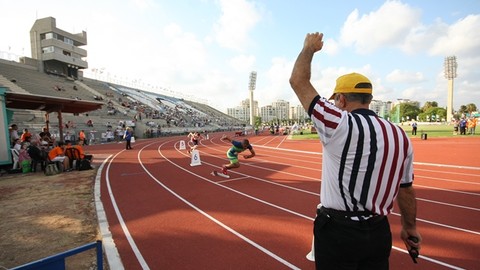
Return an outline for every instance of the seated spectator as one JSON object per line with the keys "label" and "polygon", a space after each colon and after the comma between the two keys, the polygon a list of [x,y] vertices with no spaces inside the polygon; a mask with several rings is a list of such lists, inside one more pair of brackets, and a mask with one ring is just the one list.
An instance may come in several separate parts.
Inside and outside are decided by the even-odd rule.
{"label": "seated spectator", "polygon": [[64,135],[64,139],[65,143],[67,141],[72,141],[72,134],[71,136],[70,132],[67,131],[65,137]]}
{"label": "seated spectator", "polygon": [[[42,141],[47,143],[47,145],[52,146],[53,146],[54,142],[54,140],[51,135],[51,134],[45,126],[43,129],[43,130],[39,135]],[[43,142],[42,145],[44,144]]]}
{"label": "seated spectator", "polygon": [[21,141],[24,142],[29,142],[31,140],[32,134],[28,131],[29,130],[25,128],[23,131],[23,132],[21,136]]}
{"label": "seated spectator", "polygon": [[87,124],[88,127],[93,127],[93,123],[91,119],[89,119],[86,124]]}
{"label": "seated spectator", "polygon": [[49,151],[48,156],[48,157],[51,162],[62,162],[63,164],[64,171],[71,171],[68,157],[65,154],[66,145],[62,142],[58,142],[56,147]]}
{"label": "seated spectator", "polygon": [[25,142],[24,142],[22,143],[21,144],[21,148],[19,152],[19,163],[20,163],[24,160],[31,160],[31,158],[28,153],[27,150],[29,144]]}
{"label": "seated spectator", "polygon": [[19,152],[21,149],[21,140],[17,138],[14,142],[13,150],[14,149],[15,149]]}
{"label": "seated spectator", "polygon": [[80,153],[80,158],[82,159],[86,159],[90,161],[92,160],[93,156],[88,154],[85,154],[85,152],[83,148],[84,142],[80,140],[79,140],[77,145],[75,146],[74,147],[78,149]]}
{"label": "seated spectator", "polygon": [[46,161],[47,153],[41,149],[38,145],[38,141],[34,140],[32,140],[30,145],[28,146],[27,151],[32,160],[32,171],[35,172],[36,170],[37,164],[40,163],[42,167],[42,170],[44,170],[44,162]]}

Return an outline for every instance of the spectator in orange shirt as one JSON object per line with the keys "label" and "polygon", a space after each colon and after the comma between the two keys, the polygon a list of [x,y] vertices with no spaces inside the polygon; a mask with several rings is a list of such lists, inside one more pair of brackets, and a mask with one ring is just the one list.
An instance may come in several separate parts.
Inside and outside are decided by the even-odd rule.
{"label": "spectator in orange shirt", "polygon": [[475,134],[476,120],[474,117],[470,117],[472,118],[469,118],[467,122],[468,134],[473,135]]}
{"label": "spectator in orange shirt", "polygon": [[62,162],[63,164],[64,171],[71,171],[68,158],[65,154],[66,145],[62,142],[58,142],[57,146],[53,148],[53,149],[49,151],[48,156],[49,160],[53,162]]}
{"label": "spectator in orange shirt", "polygon": [[83,141],[86,145],[87,144],[86,140],[86,136],[84,130],[81,130],[79,133],[79,140]]}
{"label": "spectator in orange shirt", "polygon": [[83,147],[84,143],[84,141],[80,140],[79,140],[78,144],[75,146],[74,147],[78,149],[80,153],[80,158],[82,159],[86,159],[90,161],[92,160],[93,156],[91,155],[85,154]]}
{"label": "spectator in orange shirt", "polygon": [[22,135],[21,136],[21,142],[30,142],[30,140],[32,136],[32,134],[28,131],[29,130],[25,128],[23,131]]}

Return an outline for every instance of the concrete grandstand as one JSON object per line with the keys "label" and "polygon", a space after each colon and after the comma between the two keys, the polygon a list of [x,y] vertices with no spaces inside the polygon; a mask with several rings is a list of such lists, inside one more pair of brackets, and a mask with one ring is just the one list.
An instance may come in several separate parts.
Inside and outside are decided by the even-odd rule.
{"label": "concrete grandstand", "polygon": [[7,92],[20,93],[63,98],[68,99],[100,102],[104,104],[101,109],[79,114],[63,113],[60,121],[55,117],[46,117],[45,113],[40,110],[32,110],[10,109],[8,124],[16,123],[20,130],[27,128],[34,133],[39,133],[45,125],[46,119],[51,133],[62,141],[67,132],[75,136],[83,129],[88,134],[93,134],[95,143],[106,142],[112,140],[111,135],[123,130],[126,126],[134,127],[136,138],[144,138],[186,133],[193,131],[210,131],[242,129],[245,123],[204,104],[137,89],[130,87],[83,77],[83,69],[88,67],[88,63],[83,59],[87,54],[86,50],[79,47],[87,44],[86,33],[71,34],[57,28],[54,18],[48,17],[36,21],[33,26],[30,35],[32,42],[32,58],[22,57],[17,61],[0,59],[0,86],[7,88]]}
{"label": "concrete grandstand", "polygon": [[[161,136],[186,133],[190,131],[212,131],[230,129],[241,129],[244,123],[221,112],[207,105],[132,88],[86,78],[76,80],[52,74],[43,73],[27,65],[0,59],[0,86],[6,87],[10,92],[27,93],[45,96],[60,97],[75,100],[98,101],[105,103],[102,109],[78,115],[63,113],[63,124],[71,123],[68,127],[64,128],[64,133],[76,134],[83,129],[88,133],[93,132],[95,136],[95,142],[103,142],[107,140],[106,135],[109,129],[113,131],[117,129],[120,123],[129,123],[135,127],[135,135],[139,138]],[[34,132],[40,132],[45,125],[45,115],[40,111],[15,109],[10,123],[18,124],[20,130],[26,128]],[[60,138],[58,120],[54,117],[50,117],[50,132]],[[86,125],[89,120],[93,122],[93,127]]]}

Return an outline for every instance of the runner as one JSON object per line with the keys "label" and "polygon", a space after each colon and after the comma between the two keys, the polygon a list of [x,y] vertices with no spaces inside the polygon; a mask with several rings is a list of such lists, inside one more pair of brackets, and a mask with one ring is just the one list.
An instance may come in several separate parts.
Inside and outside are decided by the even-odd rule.
{"label": "runner", "polygon": [[190,132],[188,135],[189,139],[190,137],[191,145],[189,142],[189,150],[188,148],[187,152],[190,153],[198,147],[198,144],[199,140],[203,139],[199,132]]}
{"label": "runner", "polygon": [[[252,146],[249,142],[247,138],[242,141],[237,141],[233,140],[224,134],[221,139],[223,141],[228,141],[232,143],[232,147],[227,151],[227,156],[230,161],[230,163],[225,165],[223,165],[221,173],[225,176],[228,176],[228,169],[240,168],[240,163],[238,158],[238,154],[248,149],[250,151],[250,155],[244,155],[242,156],[246,159],[253,158],[256,154]],[[215,171],[211,173],[214,175],[221,175],[221,174],[217,174],[219,173]]]}

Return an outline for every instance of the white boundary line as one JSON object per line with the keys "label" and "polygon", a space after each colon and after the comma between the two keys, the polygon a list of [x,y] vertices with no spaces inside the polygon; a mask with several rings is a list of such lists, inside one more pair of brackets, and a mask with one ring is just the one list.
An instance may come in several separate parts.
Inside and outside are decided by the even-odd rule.
{"label": "white boundary line", "polygon": [[111,155],[104,159],[101,165],[98,169],[96,174],[95,181],[94,193],[96,210],[99,227],[100,232],[102,236],[102,241],[105,254],[107,258],[107,262],[109,266],[109,269],[113,269],[124,270],[124,267],[117,249],[109,229],[109,225],[103,205],[101,198],[101,177],[104,166],[111,157]]}

